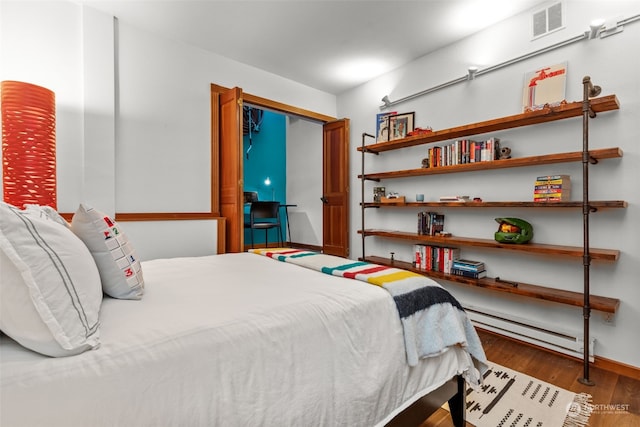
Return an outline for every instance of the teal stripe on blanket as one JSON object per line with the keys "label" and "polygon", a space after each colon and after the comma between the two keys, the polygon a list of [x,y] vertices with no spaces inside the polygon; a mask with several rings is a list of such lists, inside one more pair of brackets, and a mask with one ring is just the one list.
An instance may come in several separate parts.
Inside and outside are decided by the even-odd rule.
{"label": "teal stripe on blanket", "polygon": [[324,273],[333,275],[334,270],[335,271],[343,271],[352,268],[366,265],[370,265],[369,263],[365,262],[356,262],[352,263],[346,264],[340,266],[334,267],[322,267],[321,271]]}
{"label": "teal stripe on blanket", "polygon": [[316,255],[318,254],[314,252],[304,252],[306,253],[301,253],[293,255],[287,256],[290,258],[297,258],[309,256]]}

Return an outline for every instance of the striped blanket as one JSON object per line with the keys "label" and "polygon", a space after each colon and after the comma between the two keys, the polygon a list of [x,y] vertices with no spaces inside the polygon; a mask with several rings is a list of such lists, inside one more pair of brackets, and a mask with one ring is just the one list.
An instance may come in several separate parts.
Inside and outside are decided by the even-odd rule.
{"label": "striped blanket", "polygon": [[458,301],[438,283],[428,277],[402,269],[347,259],[315,252],[285,248],[271,249],[252,249],[251,252],[269,257],[281,261],[317,270],[327,274],[358,280],[382,287],[393,297],[403,328],[407,360],[409,366],[415,366],[420,359],[440,354],[450,346],[459,345],[465,348],[474,359],[481,372],[485,372],[487,359],[478,336],[466,313]]}

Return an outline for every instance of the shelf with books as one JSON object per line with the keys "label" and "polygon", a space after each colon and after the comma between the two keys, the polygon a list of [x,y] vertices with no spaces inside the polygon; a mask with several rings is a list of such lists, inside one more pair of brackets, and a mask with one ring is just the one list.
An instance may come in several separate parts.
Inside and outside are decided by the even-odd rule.
{"label": "shelf with books", "polygon": [[[583,102],[572,102],[553,107],[549,107],[538,110],[490,120],[464,125],[420,135],[390,141],[371,144],[363,147],[358,147],[358,151],[376,153],[459,138],[508,129],[544,123],[581,116],[583,115]],[[621,108],[616,95],[609,95],[590,99],[590,108],[596,113],[615,110]]]}
{"label": "shelf with books", "polygon": [[[582,81],[584,99],[580,102],[571,102],[514,115],[455,127],[395,140],[378,142],[367,145],[364,138],[373,136],[363,133],[362,145],[358,149],[362,156],[361,184],[362,190],[361,206],[362,214],[362,225],[358,232],[362,237],[362,259],[383,264],[399,266],[415,271],[413,264],[366,255],[365,242],[367,237],[399,240],[404,243],[454,247],[471,247],[515,251],[527,254],[581,258],[583,262],[583,293],[568,292],[550,287],[524,284],[512,287],[506,282],[488,278],[478,279],[433,272],[417,271],[431,277],[558,302],[582,307],[584,320],[584,342],[589,342],[589,318],[591,308],[615,314],[619,305],[619,300],[591,295],[590,290],[590,272],[591,261],[617,261],[620,255],[619,250],[592,248],[589,243],[589,215],[601,208],[627,208],[627,202],[619,200],[590,201],[588,196],[589,190],[589,166],[603,159],[621,158],[623,153],[620,147],[589,149],[588,135],[589,119],[595,118],[598,113],[620,109],[616,95],[598,97],[601,89],[591,83],[590,77],[585,76]],[[365,208],[383,208],[381,204],[365,202],[365,182],[443,174],[459,173],[577,162],[582,163],[582,196],[579,202],[566,201],[570,198],[568,188],[550,187],[544,202],[536,201],[543,198],[535,192],[541,188],[533,188],[533,201],[459,202],[402,202],[385,204],[384,208],[479,208],[506,207],[540,209],[558,208],[582,210],[583,236],[583,246],[567,246],[535,243],[517,244],[504,244],[493,240],[451,236],[431,236],[399,231],[369,229],[365,227]],[[582,151],[554,153],[525,157],[488,160],[481,156],[480,161],[465,163],[471,146],[462,140],[462,150],[458,139],[472,138],[488,133],[578,117],[582,118]],[[428,144],[432,144],[447,140],[454,141],[450,163],[448,153],[443,166],[369,173],[365,172],[365,157],[369,154],[375,154]],[[589,379],[589,348],[584,346],[584,378],[580,380],[585,384],[592,384]],[[423,166],[434,165],[430,156],[423,160]]]}
{"label": "shelf with books", "polygon": [[[361,229],[357,232],[365,237],[373,236],[392,239],[401,240],[413,243],[424,243],[442,246],[457,246],[478,247],[521,252],[527,254],[542,254],[556,256],[562,256],[578,258],[583,258],[584,252],[582,246],[570,246],[534,243],[518,244],[510,244],[500,243],[492,239],[485,239],[451,236],[446,237],[422,235],[415,233],[399,231],[372,229],[365,229],[363,233]],[[607,261],[617,261],[621,251],[612,249],[590,248],[589,253],[592,260]]]}
{"label": "shelf with books", "polygon": [[[361,174],[357,178],[368,180],[379,181],[385,179],[401,178],[440,174],[457,173],[496,169],[535,166],[560,163],[581,162],[583,153],[578,151],[576,152],[569,152],[498,160],[454,165],[429,168],[422,168],[384,172]],[[623,154],[622,150],[617,147],[590,150],[589,155],[592,159],[597,160],[616,158],[621,158]]]}
{"label": "shelf with books", "polygon": [[[366,256],[363,261],[370,262],[382,265],[400,268],[415,272],[435,279],[444,280],[461,284],[478,287],[494,291],[508,293],[543,300],[579,307],[583,305],[584,294],[580,293],[526,283],[518,282],[516,287],[513,282],[500,281],[498,278],[491,278],[487,277],[479,279],[475,279],[454,275],[416,269],[411,263],[375,256]],[[591,309],[607,313],[615,314],[619,307],[621,300],[602,296],[591,295]]]}

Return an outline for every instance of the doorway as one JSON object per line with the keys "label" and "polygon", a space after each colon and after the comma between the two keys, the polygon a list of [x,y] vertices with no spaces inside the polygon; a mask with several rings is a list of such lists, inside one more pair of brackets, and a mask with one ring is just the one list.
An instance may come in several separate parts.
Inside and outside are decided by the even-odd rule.
{"label": "doorway", "polygon": [[[341,193],[345,196],[327,198],[322,194],[317,194],[318,203],[323,199],[323,251],[342,256],[349,256],[348,217],[349,170],[348,166],[348,119],[336,120],[335,118],[244,93],[240,88],[231,89],[211,84],[212,160],[212,207],[226,219],[227,252],[239,252],[244,250],[244,230],[243,177],[244,155],[242,143],[242,108],[244,103],[296,117],[317,122],[323,125],[323,161],[323,190],[330,188],[333,195]],[[331,183],[342,183],[343,187],[327,186],[326,159],[332,159]],[[332,227],[325,229],[329,214]],[[326,144],[326,137],[330,138],[331,144]],[[315,162],[321,159],[304,159]],[[336,174],[340,174],[340,178],[336,179]],[[332,201],[327,205],[326,200]]]}
{"label": "doorway", "polygon": [[[287,116],[250,105],[244,103],[243,108],[243,192],[255,195],[252,201],[276,201],[283,205],[289,204],[287,187],[288,161],[287,148],[288,144],[287,131]],[[265,233],[252,234],[249,228],[245,228],[244,234],[245,250],[250,244],[262,248],[267,242],[290,241],[289,233],[282,233],[278,237],[278,230],[272,229]],[[289,229],[285,208],[279,210],[283,232]],[[248,225],[251,202],[244,204],[244,222]]]}

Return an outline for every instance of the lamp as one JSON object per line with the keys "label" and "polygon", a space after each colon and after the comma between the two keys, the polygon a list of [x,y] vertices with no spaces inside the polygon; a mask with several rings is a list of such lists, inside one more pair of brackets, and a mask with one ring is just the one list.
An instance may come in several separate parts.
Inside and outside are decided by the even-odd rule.
{"label": "lamp", "polygon": [[34,204],[45,205],[57,209],[56,177],[56,140],[55,93],[45,88],[27,83],[15,81],[3,81],[0,85],[2,128],[3,197],[5,202],[21,208],[26,204]]}
{"label": "lamp", "polygon": [[470,66],[468,69],[468,73],[467,78],[469,81],[475,79],[475,76],[478,70],[478,67],[476,66]]}
{"label": "lamp", "polygon": [[600,19],[591,22],[590,26],[590,30],[587,33],[588,39],[594,39],[599,36],[601,32],[604,27],[604,20]]}
{"label": "lamp", "polygon": [[268,189],[270,186],[271,188],[272,196],[272,201],[275,201],[275,188],[272,188],[271,186],[272,182],[269,177],[266,177],[265,181],[264,179],[264,184]]}
{"label": "lamp", "polygon": [[382,101],[384,104],[382,108],[387,108],[391,107],[391,102],[388,96],[389,95],[385,95],[382,99]]}

